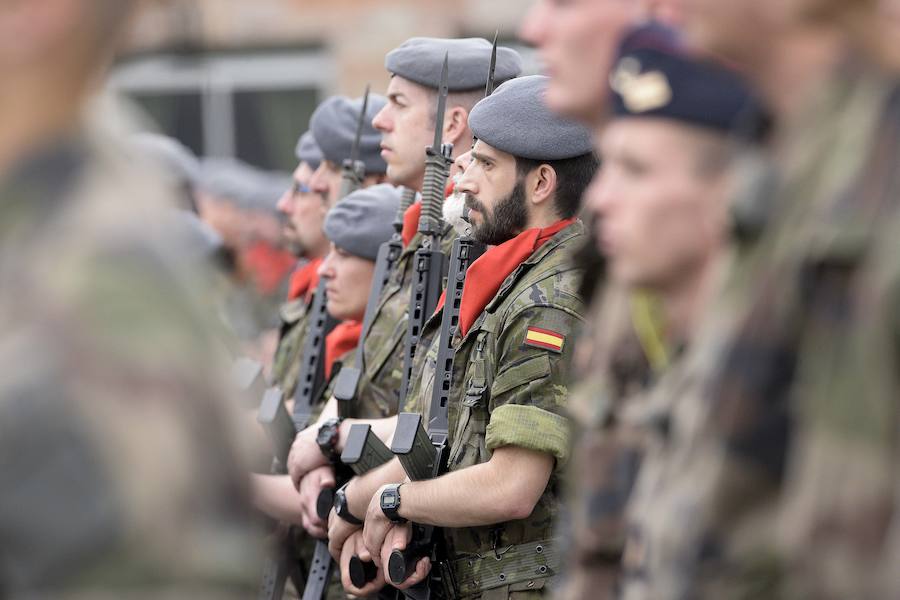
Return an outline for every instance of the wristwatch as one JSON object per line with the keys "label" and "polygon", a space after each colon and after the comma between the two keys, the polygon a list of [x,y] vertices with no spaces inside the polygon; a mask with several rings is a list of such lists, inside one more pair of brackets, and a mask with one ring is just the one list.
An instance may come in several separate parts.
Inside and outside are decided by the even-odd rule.
{"label": "wristwatch", "polygon": [[324,423],[318,430],[316,441],[322,454],[332,463],[338,463],[340,459],[340,455],[336,449],[337,443],[339,438],[340,428],[343,419],[339,418],[331,418]]}
{"label": "wristwatch", "polygon": [[334,495],[334,508],[337,515],[338,516],[347,522],[354,525],[363,525],[363,521],[353,515],[350,511],[347,500],[345,491],[349,483],[347,483],[337,490]]}
{"label": "wristwatch", "polygon": [[380,499],[380,505],[383,512],[389,520],[396,524],[406,523],[407,520],[399,515],[399,511],[401,503],[401,498],[399,490],[403,483],[386,485],[383,490]]}

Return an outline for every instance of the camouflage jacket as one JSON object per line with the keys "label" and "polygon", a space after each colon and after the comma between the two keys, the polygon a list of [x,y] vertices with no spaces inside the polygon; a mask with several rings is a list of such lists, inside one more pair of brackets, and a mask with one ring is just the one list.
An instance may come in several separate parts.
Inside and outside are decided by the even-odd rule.
{"label": "camouflage jacket", "polygon": [[165,228],[167,191],[117,137],[89,125],[75,138],[61,141],[0,180],[0,531],[4,531],[0,561],[0,585],[9,597],[151,598],[162,595],[227,598],[245,596],[256,577],[258,547],[247,533],[250,514],[245,480],[247,447],[240,442],[236,399],[226,386],[228,361],[204,302],[196,273],[188,271],[179,239]]}
{"label": "camouflage jacket", "polygon": [[896,500],[900,387],[900,130],[900,87],[897,80],[856,64],[840,69],[807,111],[785,130],[776,159],[780,173],[770,168],[735,205],[737,239],[728,283],[676,374],[659,390],[670,404],[669,423],[644,462],[630,512],[625,598],[886,598],[900,595],[896,575],[898,548]]}
{"label": "camouflage jacket", "polygon": [[279,339],[272,365],[272,384],[281,388],[285,398],[292,398],[295,391],[300,369],[301,359],[308,323],[308,311],[310,307],[305,299],[301,297],[287,302],[280,307],[279,314],[281,322]]}
{"label": "camouflage jacket", "polygon": [[[408,312],[412,280],[414,273],[414,255],[422,243],[422,236],[417,233],[403,251],[382,292],[377,311],[364,342],[364,372],[360,383],[354,416],[360,418],[378,418],[396,415],[398,410],[399,396],[402,380],[404,345],[408,327]],[[445,254],[449,254],[455,235],[454,229],[445,224],[441,241],[441,249]]]}
{"label": "camouflage jacket", "polygon": [[632,295],[616,286],[609,286],[600,294],[594,294],[598,301],[591,310],[586,329],[575,352],[574,379],[569,406],[573,432],[572,456],[566,472],[565,501],[560,521],[559,536],[562,540],[564,575],[556,597],[574,600],[585,598],[615,598],[618,589],[621,559],[625,541],[625,510],[644,452],[646,430],[655,426],[660,407],[649,402],[646,394],[655,383],[657,375],[651,367],[635,330],[632,314]]}
{"label": "camouflage jacket", "polygon": [[[569,453],[569,425],[564,413],[568,395],[567,374],[575,335],[581,326],[584,307],[576,292],[582,272],[573,265],[572,256],[583,238],[583,224],[576,222],[556,234],[508,276],[495,296],[462,339],[456,339],[449,410],[448,470],[458,470],[488,461],[495,447],[518,446],[554,455],[558,469],[566,463]],[[510,577],[491,594],[531,591],[539,596],[552,570],[536,574],[532,569],[525,578],[513,576],[515,567],[493,559],[515,546],[542,541],[550,545],[557,508],[557,476],[556,471],[530,517],[489,526],[444,530],[450,565],[466,559],[477,566],[453,574],[467,596],[482,591],[477,571],[489,563],[508,570]],[[432,343],[418,351],[415,382],[411,387],[409,410],[428,416],[437,352],[435,329],[440,328],[441,310],[428,321]],[[557,333],[564,340],[558,352],[526,343],[530,327]]]}

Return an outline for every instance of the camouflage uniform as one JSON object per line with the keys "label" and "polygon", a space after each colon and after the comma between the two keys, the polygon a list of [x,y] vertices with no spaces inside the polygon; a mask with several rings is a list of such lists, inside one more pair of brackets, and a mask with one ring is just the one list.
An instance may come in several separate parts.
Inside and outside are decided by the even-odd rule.
{"label": "camouflage uniform", "polygon": [[[449,412],[448,470],[458,470],[488,461],[495,447],[517,446],[551,454],[557,459],[557,468],[565,464],[569,451],[569,424],[563,413],[568,396],[567,371],[573,349],[573,337],[582,325],[583,305],[576,292],[582,272],[573,265],[572,256],[583,239],[583,224],[576,222],[556,234],[508,276],[495,296],[462,339],[456,339]],[[452,571],[459,597],[496,599],[543,597],[548,580],[558,569],[552,537],[557,508],[557,476],[555,472],[529,518],[488,526],[444,530],[449,560],[441,567]],[[411,410],[428,416],[438,346],[435,331],[440,327],[440,311],[427,323],[434,342],[416,356],[419,375],[410,391]],[[526,344],[526,332],[532,326],[559,333],[565,340],[559,352]]]}
{"label": "camouflage uniform", "polygon": [[165,229],[164,191],[136,167],[126,148],[111,136],[92,126],[24,163],[0,184],[0,530],[0,592],[4,597],[163,598],[223,598],[244,596],[254,583],[258,551],[249,530],[244,454],[249,448],[236,444],[238,423],[225,382],[227,370],[220,345],[177,241]]}
{"label": "camouflage uniform", "polygon": [[[408,312],[412,281],[415,273],[413,257],[424,239],[417,233],[403,251],[381,295],[376,314],[371,323],[370,329],[364,342],[364,361],[365,369],[359,385],[358,399],[352,413],[355,418],[380,418],[396,415],[398,411],[399,397],[403,374],[404,343],[408,328]],[[445,225],[440,241],[443,253],[449,254],[456,233],[449,225]]]}
{"label": "camouflage uniform", "polygon": [[279,316],[281,322],[279,340],[272,366],[272,384],[278,386],[287,398],[293,397],[299,375],[301,360],[301,356],[308,326],[308,311],[311,306],[304,298],[300,297],[283,304],[279,310]]}
{"label": "camouflage uniform", "polygon": [[809,109],[784,132],[787,141],[775,156],[783,174],[755,177],[757,187],[735,204],[737,240],[728,282],[686,359],[660,391],[671,406],[668,426],[660,430],[641,472],[632,508],[626,563],[629,575],[625,598],[889,598],[900,594],[896,576],[897,538],[895,517],[900,387],[900,179],[900,88],[896,80],[853,63],[839,70]]}
{"label": "camouflage uniform", "polygon": [[580,382],[573,389],[568,407],[573,425],[572,457],[567,469],[565,503],[560,521],[560,539],[564,540],[564,577],[556,597],[574,600],[585,598],[613,598],[617,593],[625,534],[625,510],[642,458],[647,428],[655,425],[654,418],[660,409],[647,401],[647,392],[655,384],[658,373],[652,369],[633,325],[631,295],[617,286],[607,290],[591,311],[587,327],[575,353],[574,379]]}

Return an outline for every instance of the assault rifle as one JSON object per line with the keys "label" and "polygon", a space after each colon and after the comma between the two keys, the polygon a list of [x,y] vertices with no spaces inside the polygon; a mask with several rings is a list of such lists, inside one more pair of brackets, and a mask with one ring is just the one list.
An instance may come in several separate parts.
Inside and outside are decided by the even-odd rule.
{"label": "assault rifle", "polygon": [[[405,189],[393,224],[395,231],[391,239],[381,245],[377,256],[373,281],[364,315],[362,333],[354,357],[354,364],[343,367],[337,376],[333,393],[338,403],[338,414],[342,417],[348,417],[357,394],[360,379],[364,370],[364,342],[376,313],[381,294],[403,250],[401,233],[404,212],[415,200],[415,190]],[[368,426],[354,425],[351,429],[346,447],[354,447],[349,455],[352,472],[358,475],[391,459],[392,455],[385,445],[374,435],[370,436]],[[374,563],[363,563],[355,556],[356,561],[351,564],[351,573],[356,573],[355,585],[361,587],[375,576]],[[324,488],[317,499],[317,514],[323,521],[327,519],[334,502],[335,488]],[[351,472],[339,470],[336,474],[336,487],[342,487],[352,476]],[[382,457],[381,463],[373,464],[361,457]],[[363,572],[370,578],[364,581],[359,578]],[[364,463],[366,468],[360,471]]]}
{"label": "assault rifle", "polygon": [[447,269],[447,260],[440,248],[440,241],[443,225],[442,212],[446,183],[452,161],[452,144],[443,144],[443,124],[449,87],[448,82],[449,56],[445,55],[438,98],[433,145],[426,149],[426,163],[422,199],[422,210],[418,231],[423,237],[422,245],[414,254],[414,269],[409,310],[408,328],[404,350],[403,375],[400,394],[401,408],[407,396],[413,365],[413,360],[422,330],[428,318],[433,314],[442,290],[442,281]]}
{"label": "assault rifle", "polygon": [[[403,413],[399,415],[391,449],[398,458],[411,481],[435,478],[446,470],[447,448],[449,429],[449,398],[452,387],[455,352],[454,342],[459,332],[461,303],[466,273],[469,267],[485,250],[485,246],[471,237],[471,226],[456,240],[452,246],[445,299],[438,341],[438,349],[429,412],[428,428],[423,427],[423,416],[416,413]],[[402,584],[415,570],[416,564],[422,557],[429,556],[432,561],[432,571],[427,580],[403,592],[408,600],[429,600],[432,596],[432,584],[448,587],[442,580],[443,575],[438,565],[440,540],[435,526],[413,523],[411,543],[403,550],[395,550],[389,558],[388,575],[392,582]],[[485,97],[493,92],[498,37],[495,33]]]}

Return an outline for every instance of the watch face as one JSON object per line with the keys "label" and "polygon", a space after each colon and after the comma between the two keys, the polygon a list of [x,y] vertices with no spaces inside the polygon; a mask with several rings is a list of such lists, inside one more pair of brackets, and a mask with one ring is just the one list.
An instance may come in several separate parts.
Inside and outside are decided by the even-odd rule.
{"label": "watch face", "polygon": [[398,495],[397,491],[393,489],[389,489],[384,491],[382,495],[382,506],[386,508],[395,508],[398,503]]}
{"label": "watch face", "polygon": [[320,445],[327,444],[330,440],[332,436],[332,431],[328,428],[321,428],[317,435],[317,443]]}

